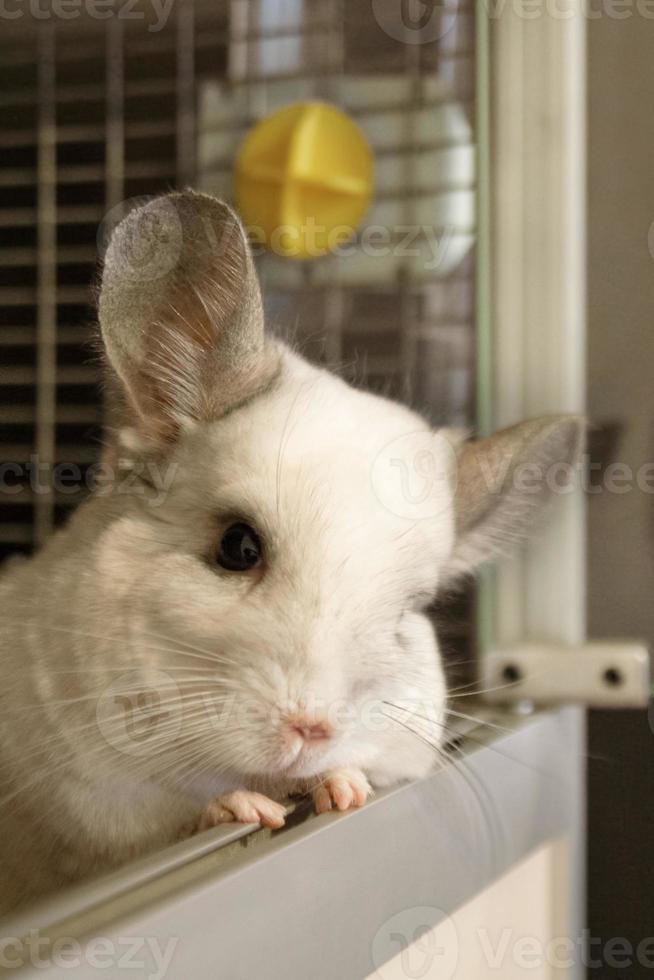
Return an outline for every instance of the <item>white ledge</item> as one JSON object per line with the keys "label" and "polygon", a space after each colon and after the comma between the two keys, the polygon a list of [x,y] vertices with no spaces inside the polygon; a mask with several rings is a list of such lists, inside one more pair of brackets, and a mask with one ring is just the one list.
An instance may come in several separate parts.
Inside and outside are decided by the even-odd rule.
{"label": "white ledge", "polygon": [[[583,755],[583,721],[577,708],[525,717],[493,715],[508,733],[473,727],[462,745],[463,762],[444,766],[428,778],[380,793],[361,810],[316,816],[295,812],[287,829],[270,835],[250,826],[218,828],[142,860],[103,879],[78,887],[4,925],[3,936],[20,936],[35,928],[42,934],[86,939],[97,936],[123,942],[129,937],[157,937],[164,948],[171,937],[179,937],[171,968],[175,977],[206,977],[208,964],[223,977],[285,976],[285,980],[331,980],[335,977],[366,978],[380,965],[371,960],[372,941],[382,925],[398,911],[419,906],[434,906],[446,915],[457,909],[539,845],[573,831],[580,820],[574,790]],[[39,969],[27,965],[20,976],[71,977],[70,967]],[[106,978],[123,976],[120,966],[96,971]],[[86,978],[96,973],[87,963],[81,971]]]}

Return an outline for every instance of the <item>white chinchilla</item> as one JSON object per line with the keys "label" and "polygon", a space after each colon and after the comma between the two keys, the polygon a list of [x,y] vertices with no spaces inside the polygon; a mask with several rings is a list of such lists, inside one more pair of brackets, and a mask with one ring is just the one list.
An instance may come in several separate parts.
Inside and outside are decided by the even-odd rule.
{"label": "white chinchilla", "polygon": [[[107,479],[38,555],[2,577],[2,651],[0,663],[0,911],[216,823],[237,820],[282,826],[284,797],[293,792],[312,793],[318,810],[362,804],[372,788],[428,773],[444,734],[446,691],[438,644],[425,611],[438,591],[507,547],[549,494],[545,478],[534,484],[534,470],[578,458],[583,426],[576,418],[556,417],[525,423],[478,442],[464,443],[396,403],[352,388],[265,334],[259,288],[244,230],[228,206],[208,196],[187,192],[159,198],[126,216],[107,249],[98,313],[107,357],[113,427],[105,459]],[[530,467],[530,483],[515,479],[522,466]]]}

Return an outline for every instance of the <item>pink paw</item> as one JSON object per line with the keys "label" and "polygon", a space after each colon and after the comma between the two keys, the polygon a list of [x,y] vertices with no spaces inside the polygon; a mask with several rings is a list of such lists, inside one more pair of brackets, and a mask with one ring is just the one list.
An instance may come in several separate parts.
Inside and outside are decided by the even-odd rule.
{"label": "pink paw", "polygon": [[372,790],[363,772],[357,769],[341,769],[326,773],[320,784],[312,793],[317,814],[329,811],[335,806],[338,810],[343,811],[353,807],[360,807],[365,803]]}
{"label": "pink paw", "polygon": [[283,805],[272,800],[262,794],[245,790],[238,790],[213,799],[205,808],[199,819],[198,830],[202,831],[224,823],[237,822],[252,824],[260,824],[265,827],[279,830],[285,823],[285,809]]}

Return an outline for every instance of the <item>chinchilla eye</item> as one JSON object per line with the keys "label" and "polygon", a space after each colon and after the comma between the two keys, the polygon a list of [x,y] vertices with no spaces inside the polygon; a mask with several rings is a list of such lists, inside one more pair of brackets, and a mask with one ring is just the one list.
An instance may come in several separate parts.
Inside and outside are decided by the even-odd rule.
{"label": "chinchilla eye", "polygon": [[225,531],[221,540],[217,557],[218,564],[227,570],[238,572],[248,571],[258,566],[262,559],[262,545],[259,536],[252,527],[244,523],[235,523]]}

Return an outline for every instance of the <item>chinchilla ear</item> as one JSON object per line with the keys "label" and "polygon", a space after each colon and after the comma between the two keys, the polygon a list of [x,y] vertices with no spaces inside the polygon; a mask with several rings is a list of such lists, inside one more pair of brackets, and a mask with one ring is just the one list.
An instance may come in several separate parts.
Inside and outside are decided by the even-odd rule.
{"label": "chinchilla ear", "polygon": [[185,423],[217,419],[264,385],[274,371],[274,350],[265,345],[261,297],[253,260],[243,227],[233,211],[224,203],[204,194],[185,192],[160,197],[131,212],[115,229],[106,253],[99,302],[99,319],[108,361],[122,384],[131,424],[147,440],[171,441]]}
{"label": "chinchilla ear", "polygon": [[466,443],[458,451],[455,497],[456,534],[454,548],[441,580],[445,584],[472,572],[480,565],[506,553],[523,538],[544,504],[558,493],[566,493],[573,485],[584,442],[585,420],[574,416],[540,417],[500,431],[488,438]]}

